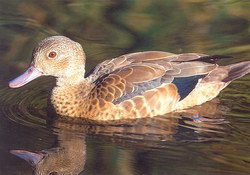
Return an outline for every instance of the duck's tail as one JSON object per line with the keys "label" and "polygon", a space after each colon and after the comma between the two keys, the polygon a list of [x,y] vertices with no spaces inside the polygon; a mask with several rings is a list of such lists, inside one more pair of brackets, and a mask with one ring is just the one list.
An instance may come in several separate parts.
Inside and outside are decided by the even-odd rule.
{"label": "duck's tail", "polygon": [[250,61],[245,61],[243,62],[238,63],[234,64],[233,64],[226,66],[228,69],[228,73],[227,77],[226,77],[221,81],[226,82],[230,82],[243,76],[249,73],[250,73]]}
{"label": "duck's tail", "polygon": [[224,89],[230,82],[243,76],[249,73],[250,73],[250,61],[246,61],[234,64],[233,64],[226,66],[219,66],[215,69],[209,74],[200,81],[200,82],[190,94],[184,99],[178,103],[176,109],[179,110],[185,109],[192,106],[199,105],[216,97],[222,89]]}

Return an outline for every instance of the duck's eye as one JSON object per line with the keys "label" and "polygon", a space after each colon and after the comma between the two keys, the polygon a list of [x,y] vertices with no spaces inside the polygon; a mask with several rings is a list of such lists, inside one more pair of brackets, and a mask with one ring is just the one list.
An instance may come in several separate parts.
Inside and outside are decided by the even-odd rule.
{"label": "duck's eye", "polygon": [[49,175],[58,175],[58,173],[56,172],[50,172]]}
{"label": "duck's eye", "polygon": [[54,51],[51,51],[48,56],[50,58],[55,58],[57,55],[58,54]]}

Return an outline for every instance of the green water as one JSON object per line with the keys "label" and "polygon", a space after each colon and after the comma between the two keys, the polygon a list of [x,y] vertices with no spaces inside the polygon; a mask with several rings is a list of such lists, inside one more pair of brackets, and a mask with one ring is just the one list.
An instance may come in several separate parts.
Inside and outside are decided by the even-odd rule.
{"label": "green water", "polygon": [[[20,74],[29,64],[32,50],[38,41],[48,36],[55,35],[65,35],[82,44],[87,56],[87,71],[92,68],[101,61],[131,52],[141,51],[158,50],[176,53],[191,52],[196,52],[219,55],[230,55],[234,57],[220,61],[220,64],[227,64],[246,60],[250,60],[250,0],[188,0],[184,1],[176,0],[123,0],[114,1],[48,0],[38,1],[30,0],[16,1],[0,0],[0,148],[0,175],[27,175],[32,174],[31,166],[23,160],[9,153],[9,151],[15,149],[40,152],[45,149],[50,156],[47,163],[42,166],[42,170],[52,169],[56,172],[64,171],[69,174],[94,175],[208,175],[247,175],[250,171],[250,80],[250,74],[234,82],[224,90],[215,101],[203,105],[198,108],[208,120],[204,122],[193,121],[191,117],[185,114],[171,114],[151,119],[143,119],[110,124],[95,124],[91,123],[75,124],[65,121],[57,121],[51,124],[47,112],[47,99],[48,93],[55,80],[51,77],[42,78],[18,89],[8,89],[8,81]],[[61,164],[49,167],[54,159]],[[63,156],[57,156],[55,149],[59,149],[58,153]]]}

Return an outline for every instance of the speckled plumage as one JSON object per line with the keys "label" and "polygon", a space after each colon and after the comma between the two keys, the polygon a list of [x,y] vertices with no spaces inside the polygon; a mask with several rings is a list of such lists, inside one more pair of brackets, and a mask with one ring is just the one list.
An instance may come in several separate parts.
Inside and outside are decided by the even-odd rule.
{"label": "speckled plumage", "polygon": [[[51,75],[57,77],[57,82],[51,94],[51,100],[57,113],[60,115],[71,117],[82,117],[94,120],[107,120],[130,119],[156,116],[201,104],[216,97],[221,90],[228,85],[231,81],[244,75],[250,72],[250,61],[243,62],[227,66],[218,66],[213,60],[223,56],[211,56],[195,53],[176,54],[158,51],[141,52],[123,55],[119,57],[105,61],[97,65],[91,73],[85,78],[85,54],[80,44],[75,42],[64,36],[55,36],[44,39],[40,42],[33,52],[33,60],[31,64],[32,70],[35,69],[42,75]],[[55,58],[49,58],[48,54],[53,51],[57,54]],[[9,85],[13,87],[20,87],[16,82]],[[32,80],[22,82],[20,86]]]}

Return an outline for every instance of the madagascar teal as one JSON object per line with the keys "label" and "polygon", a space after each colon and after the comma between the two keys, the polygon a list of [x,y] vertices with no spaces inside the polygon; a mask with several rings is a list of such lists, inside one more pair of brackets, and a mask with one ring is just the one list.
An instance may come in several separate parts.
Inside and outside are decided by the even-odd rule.
{"label": "madagascar teal", "polygon": [[86,56],[80,44],[64,36],[52,36],[41,41],[35,48],[32,55],[32,61],[28,69],[20,76],[10,82],[9,87],[14,88],[22,86],[35,79],[41,76],[46,76],[50,75],[56,77],[56,85],[53,89],[50,99],[57,113],[62,116],[73,117],[81,117],[93,120],[109,120],[130,119],[151,117],[177,111],[183,110],[194,106],[199,105],[216,97],[222,89],[226,87],[230,82],[247,74],[250,72],[250,61],[246,61],[225,66],[220,66],[214,62],[217,60],[225,57],[216,55],[212,56],[198,53],[189,53],[177,54],[160,51],[151,51],[126,54],[112,59],[107,60],[99,64],[86,76],[85,73],[85,66]]}

